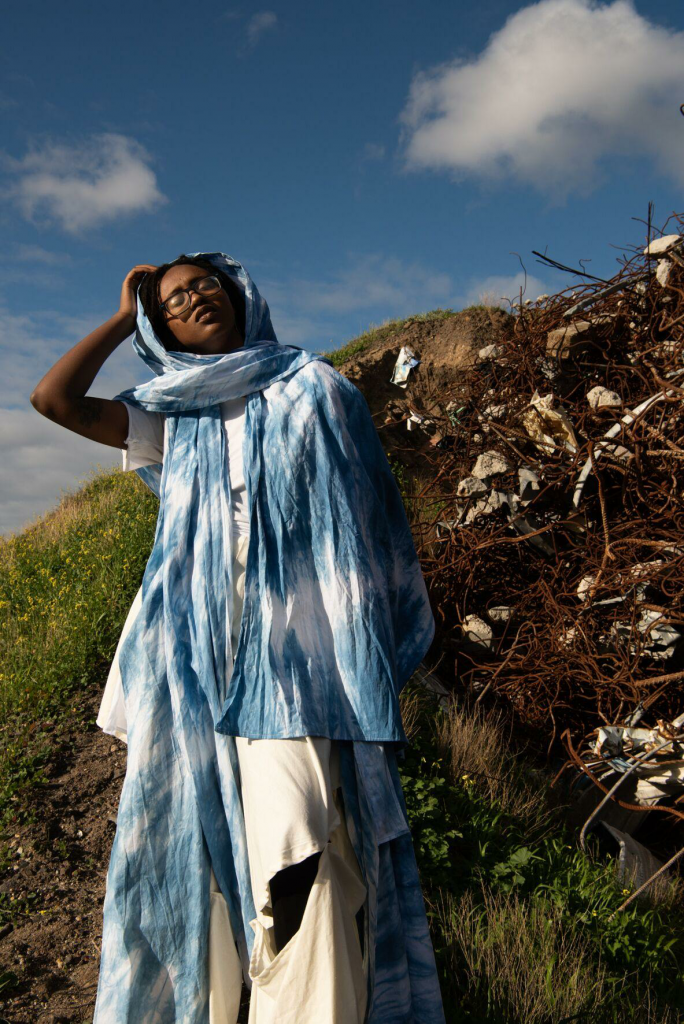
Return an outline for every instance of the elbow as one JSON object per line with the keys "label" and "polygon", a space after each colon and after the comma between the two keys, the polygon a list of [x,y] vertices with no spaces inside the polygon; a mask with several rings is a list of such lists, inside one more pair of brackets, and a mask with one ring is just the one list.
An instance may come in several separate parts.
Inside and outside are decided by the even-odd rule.
{"label": "elbow", "polygon": [[31,404],[37,412],[46,417],[52,419],[54,418],[54,410],[52,404],[40,387],[36,387],[32,392],[29,398]]}

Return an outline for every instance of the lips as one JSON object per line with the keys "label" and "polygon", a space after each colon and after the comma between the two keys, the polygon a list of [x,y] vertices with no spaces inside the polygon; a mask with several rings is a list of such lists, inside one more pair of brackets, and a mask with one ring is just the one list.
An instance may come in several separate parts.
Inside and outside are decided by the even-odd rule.
{"label": "lips", "polygon": [[195,322],[199,323],[208,321],[216,312],[215,308],[208,304],[203,304],[196,309],[195,316]]}

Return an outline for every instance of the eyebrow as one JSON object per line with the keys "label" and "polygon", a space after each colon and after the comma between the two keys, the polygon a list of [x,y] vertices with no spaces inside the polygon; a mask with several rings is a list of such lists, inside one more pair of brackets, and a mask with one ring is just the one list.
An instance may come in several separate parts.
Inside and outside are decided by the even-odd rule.
{"label": "eyebrow", "polygon": [[188,287],[196,283],[196,282],[204,277],[217,276],[208,272],[206,273],[195,277],[184,287],[177,287],[168,295],[166,299],[161,299],[159,300],[162,304],[166,302],[175,294],[182,291],[186,291]]}

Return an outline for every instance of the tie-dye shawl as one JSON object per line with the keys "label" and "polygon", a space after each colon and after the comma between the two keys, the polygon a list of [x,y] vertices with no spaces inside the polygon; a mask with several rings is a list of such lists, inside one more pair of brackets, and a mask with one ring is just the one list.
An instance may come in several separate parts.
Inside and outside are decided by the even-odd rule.
{"label": "tie-dye shawl", "polygon": [[[342,789],[350,835],[366,881],[365,956],[369,987],[368,1024],[441,1024],[444,1019],[435,963],[397,765],[396,754],[406,742],[397,697],[434,638],[434,619],[401,498],[363,395],[323,356],[276,342],[267,305],[241,264],[223,253],[202,254],[235,279],[246,297],[245,347],[219,356],[165,351],[138,302],[138,328],[132,346],[157,377],[115,397],[166,414],[168,434],[163,464],[136,471],[161,499],[155,537],[142,585],[142,607],[119,653],[128,729],[128,763],[107,879],[100,977],[94,1024],[207,1024],[210,864],[225,897],[247,984],[254,915],[234,737],[285,738],[324,736],[340,741]],[[230,491],[220,401],[247,397],[243,454],[250,526],[242,617],[236,652],[231,652],[232,582]]]}

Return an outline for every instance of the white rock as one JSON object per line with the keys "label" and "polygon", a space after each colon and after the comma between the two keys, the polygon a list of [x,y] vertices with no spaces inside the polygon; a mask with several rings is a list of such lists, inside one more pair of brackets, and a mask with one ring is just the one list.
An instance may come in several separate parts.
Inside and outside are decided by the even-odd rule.
{"label": "white rock", "polygon": [[483,619],[476,615],[469,615],[463,621],[462,628],[466,639],[488,648],[492,646],[493,633],[492,629]]}
{"label": "white rock", "polygon": [[655,277],[658,282],[662,287],[666,287],[673,265],[670,260],[659,260],[657,266]]}
{"label": "white rock", "polygon": [[478,444],[482,443],[483,439],[482,435],[478,433],[474,433],[472,436],[472,441],[474,444]]}
{"label": "white rock", "polygon": [[465,518],[465,524],[469,525],[480,515],[489,515],[505,506],[510,510],[514,512],[518,504],[518,496],[510,492],[504,492],[496,490],[492,490],[487,496],[479,499],[469,509]]}
{"label": "white rock", "polygon": [[484,408],[480,420],[481,422],[483,418],[488,419],[499,420],[505,417],[508,408],[506,404],[492,404]]}
{"label": "white rock", "polygon": [[510,470],[510,466],[505,458],[495,451],[489,451],[480,455],[476,461],[472,471],[472,476],[482,479],[486,479],[494,475],[506,473]]}
{"label": "white rock", "polygon": [[577,587],[577,595],[581,600],[585,600],[594,584],[597,578],[592,574],[588,574],[583,577]]}
{"label": "white rock", "polygon": [[462,479],[459,483],[457,489],[457,494],[459,497],[472,498],[483,496],[488,492],[488,486],[481,480],[472,476]]}
{"label": "white rock", "polygon": [[511,620],[513,610],[510,606],[495,606],[487,610],[487,614],[490,620],[495,623],[505,623]]}
{"label": "white rock", "polygon": [[650,244],[644,249],[644,255],[654,257],[662,256],[668,252],[681,241],[682,236],[674,234],[665,236],[652,240]]}
{"label": "white rock", "polygon": [[601,386],[596,386],[588,392],[587,397],[590,407],[594,410],[605,408],[622,408],[622,399],[618,394]]}
{"label": "white rock", "polygon": [[495,344],[491,344],[479,349],[477,358],[479,362],[484,362],[496,360],[502,355],[502,346]]}

